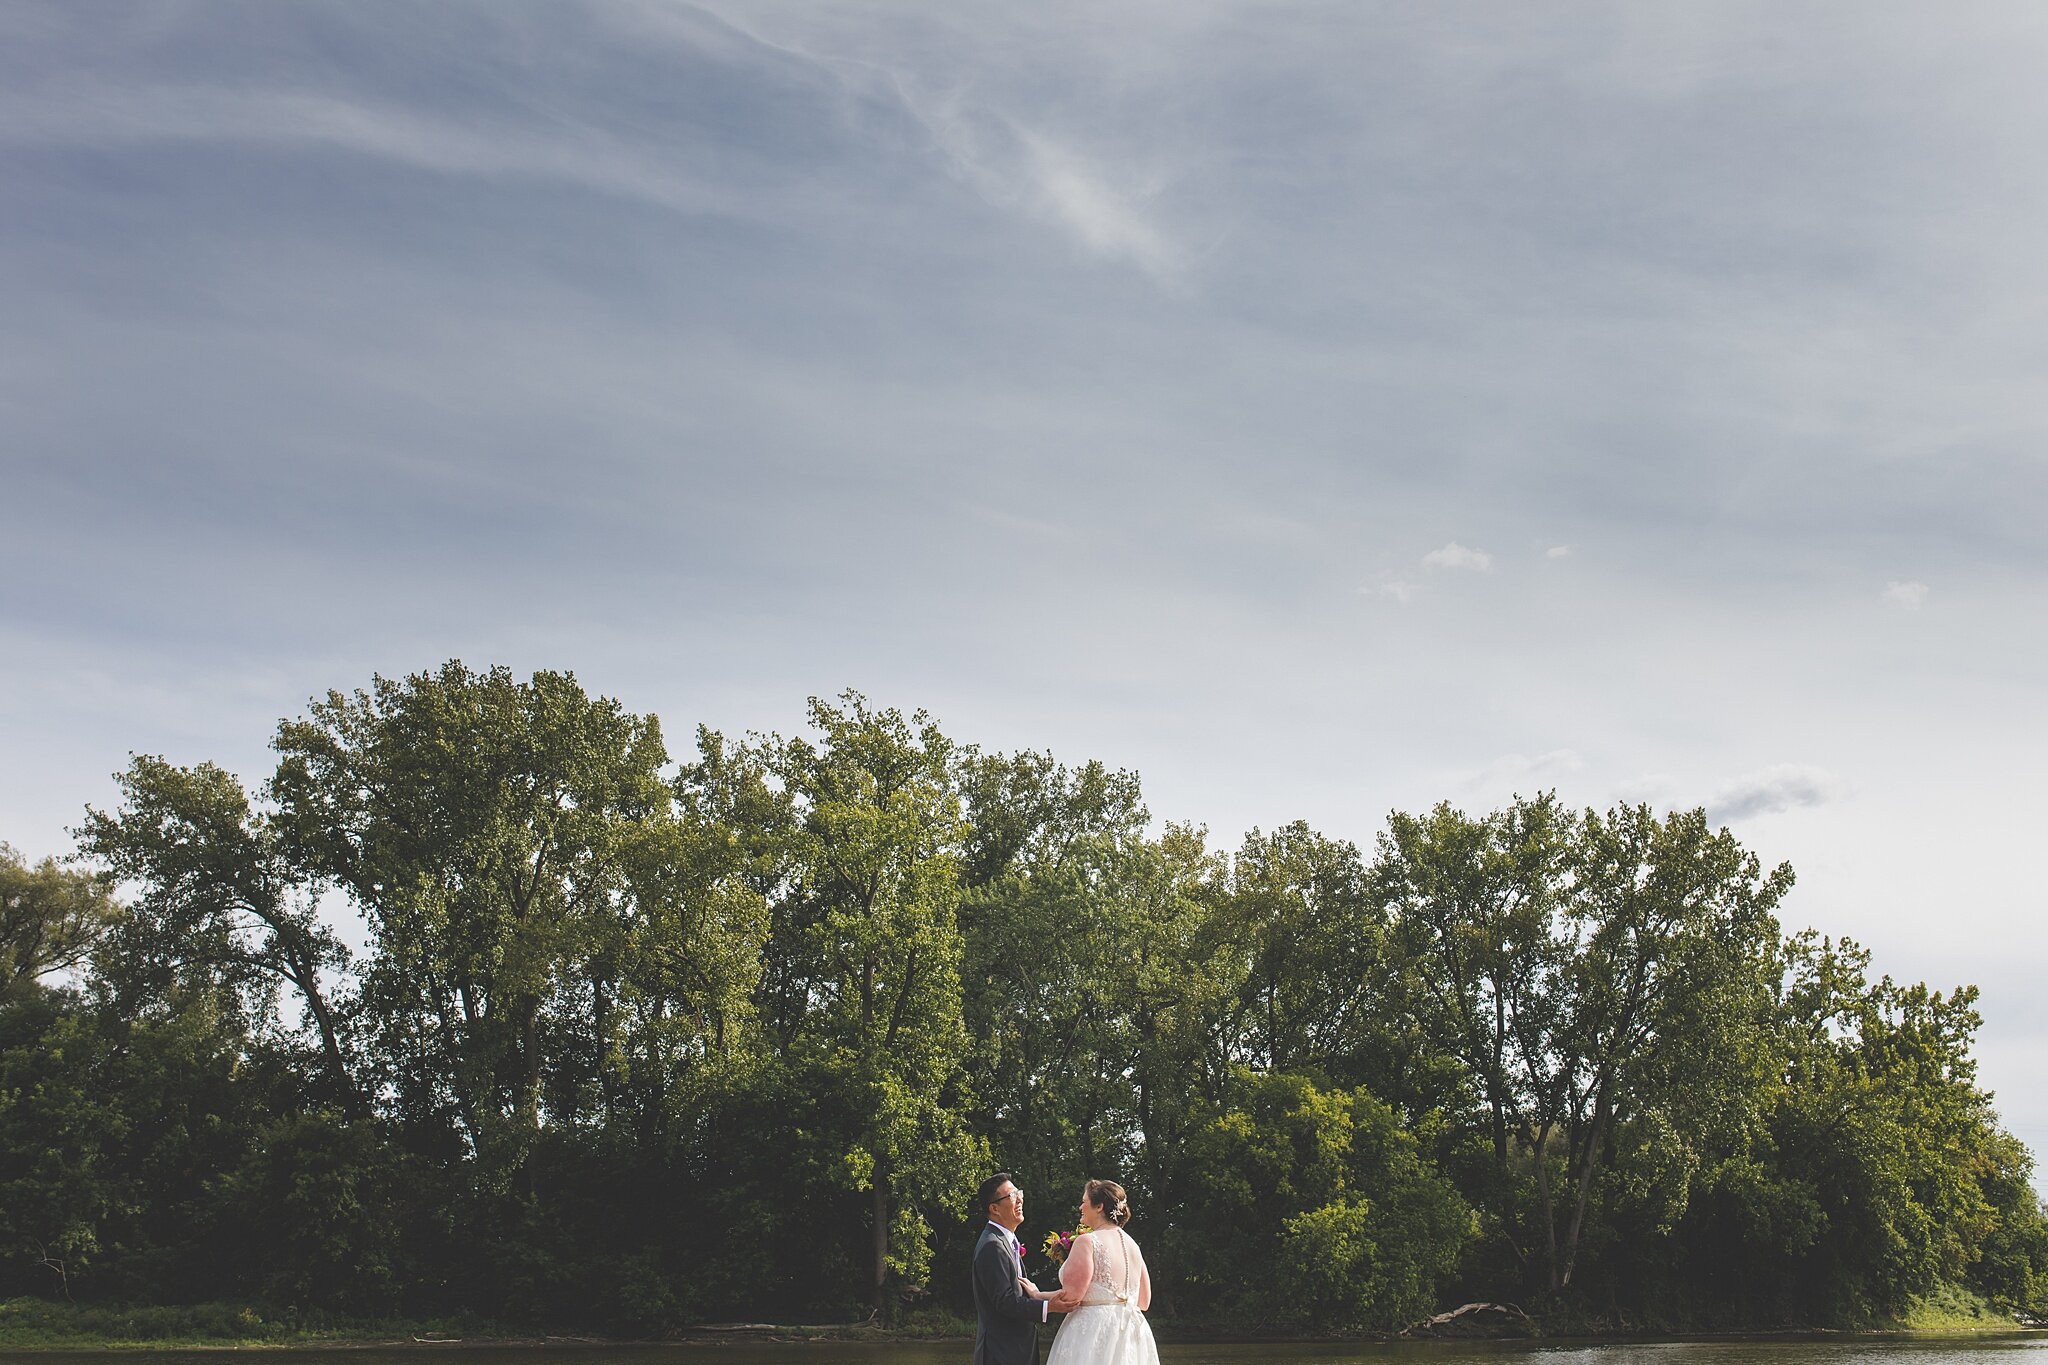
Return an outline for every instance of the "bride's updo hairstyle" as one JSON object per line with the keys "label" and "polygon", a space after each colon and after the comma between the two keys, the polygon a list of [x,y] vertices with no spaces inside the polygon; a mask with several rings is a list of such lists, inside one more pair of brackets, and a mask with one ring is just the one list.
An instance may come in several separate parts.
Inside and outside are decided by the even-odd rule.
{"label": "bride's updo hairstyle", "polygon": [[1102,1211],[1112,1224],[1121,1227],[1128,1222],[1131,1215],[1125,1188],[1113,1181],[1096,1179],[1088,1182],[1085,1188],[1085,1197],[1090,1204]]}

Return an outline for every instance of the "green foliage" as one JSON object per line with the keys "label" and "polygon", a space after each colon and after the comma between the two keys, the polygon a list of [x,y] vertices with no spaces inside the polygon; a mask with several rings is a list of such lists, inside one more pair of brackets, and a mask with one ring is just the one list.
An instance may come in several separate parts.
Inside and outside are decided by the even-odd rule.
{"label": "green foliage", "polygon": [[235,1164],[247,1142],[256,1094],[238,1082],[240,1041],[231,1022],[203,1007],[133,1020],[62,997],[28,1001],[0,1010],[0,1248],[12,1254],[5,1282],[9,1288],[68,1296],[85,1283],[143,1297],[179,1297],[199,1291],[209,1270],[192,1253],[210,1250],[214,1221],[209,1178]]}
{"label": "green foliage", "polygon": [[838,1172],[845,1186],[869,1192],[870,1304],[878,1314],[891,1309],[891,1283],[921,1284],[928,1278],[930,1226],[921,1201],[953,1206],[965,1196],[986,1153],[962,1120],[967,1042],[961,1011],[958,850],[963,830],[949,769],[954,747],[925,716],[871,710],[858,694],[847,693],[838,707],[813,698],[809,714],[817,739],[763,738],[738,757],[772,781],[781,799],[763,807],[764,823],[750,833],[757,847],[772,848],[783,878],[769,898],[773,938],[785,951],[768,1026],[790,1057],[850,1082],[859,1118]]}
{"label": "green foliage", "polygon": [[119,915],[104,878],[60,867],[56,860],[47,857],[33,867],[11,846],[0,842],[0,1005],[39,990],[47,977],[83,963]]}
{"label": "green foliage", "polygon": [[62,1305],[27,1297],[0,1302],[0,1347],[17,1348],[87,1345],[100,1346],[135,1344],[166,1345],[190,1343],[207,1345],[273,1343],[293,1335],[289,1324],[267,1318],[248,1306],[217,1302],[191,1305],[95,1306]]}
{"label": "green foliage", "polygon": [[381,1126],[370,1122],[345,1123],[332,1113],[314,1112],[286,1116],[263,1125],[240,1164],[225,1176],[218,1190],[226,1230],[225,1247],[242,1266],[243,1284],[260,1302],[315,1306],[362,1317],[390,1313],[399,1305],[403,1232],[399,1219],[400,1161]]}
{"label": "green foliage", "polygon": [[100,952],[99,975],[125,1011],[176,1009],[204,992],[255,1025],[270,1018],[275,990],[290,987],[317,1037],[328,1097],[353,1113],[364,1107],[344,1055],[346,1025],[325,981],[347,970],[347,952],[319,920],[304,875],[282,854],[273,824],[254,811],[238,779],[209,763],[183,770],[153,757],[137,757],[118,779],[125,800],[112,816],[89,808],[79,834],[82,851],[137,891]]}
{"label": "green foliage", "polygon": [[1390,1107],[1366,1093],[1323,1091],[1301,1076],[1239,1071],[1222,1107],[1191,1141],[1188,1156],[1201,1178],[1172,1219],[1164,1248],[1205,1305],[1199,1315],[1214,1324],[1257,1322],[1297,1331],[1391,1330],[1428,1314],[1440,1279],[1454,1267],[1475,1226],[1470,1207],[1425,1159]]}
{"label": "green foliage", "polygon": [[[1394,1330],[1451,1300],[1512,1300],[1568,1320],[1711,1328],[1959,1322],[2048,1306],[2048,1236],[2026,1150],[2002,1129],[1974,1075],[1975,993],[1875,980],[1856,945],[1778,927],[1791,882],[1695,812],[1573,811],[1544,794],[1489,813],[1394,813],[1369,851],[1295,822],[1219,850],[1198,826],[1152,822],[1135,774],[959,745],[924,714],[814,699],[800,736],[698,734],[694,757],[672,766],[657,724],[557,673],[475,672],[458,663],[319,700],[276,730],[277,770],[257,789],[216,767],[133,758],[113,810],[85,812],[81,870],[0,850],[0,1293],[41,1295],[0,1308],[0,1341],[87,1336],[271,1340],[321,1322],[474,1315],[505,1326],[643,1336],[728,1319],[956,1325],[971,1308],[963,1266],[981,1221],[967,1193],[998,1163],[1029,1192],[1027,1235],[1060,1224],[1087,1177],[1123,1180],[1155,1275],[1154,1314],[1189,1326],[1305,1334]],[[351,958],[315,908],[341,897],[367,924],[367,948]]]}

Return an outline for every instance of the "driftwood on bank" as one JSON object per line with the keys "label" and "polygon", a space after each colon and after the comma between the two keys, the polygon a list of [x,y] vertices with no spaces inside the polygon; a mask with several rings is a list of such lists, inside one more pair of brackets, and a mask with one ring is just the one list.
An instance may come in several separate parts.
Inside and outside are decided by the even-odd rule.
{"label": "driftwood on bank", "polygon": [[1400,1336],[1454,1336],[1523,1335],[1532,1331],[1533,1325],[1528,1315],[1516,1305],[1486,1302],[1474,1302],[1411,1324],[1400,1332]]}

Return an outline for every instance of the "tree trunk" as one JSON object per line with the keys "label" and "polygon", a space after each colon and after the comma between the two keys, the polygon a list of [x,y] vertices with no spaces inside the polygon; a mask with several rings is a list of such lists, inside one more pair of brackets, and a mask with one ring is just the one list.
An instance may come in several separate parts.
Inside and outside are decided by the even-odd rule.
{"label": "tree trunk", "polygon": [[1569,1286],[1598,1157],[1603,1131],[1611,1115],[1607,1097],[1608,1083],[1603,1079],[1596,1090],[1594,1113],[1583,1147],[1576,1176],[1575,1204],[1565,1243],[1560,1288]]}
{"label": "tree trunk", "polygon": [[317,969],[301,943],[287,940],[286,955],[288,977],[300,992],[315,1020],[325,1058],[345,1113],[350,1117],[357,1117],[367,1108],[347,1070],[345,1059],[340,1046],[338,1020],[319,987]]}
{"label": "tree trunk", "polygon": [[601,972],[592,975],[593,1007],[593,1037],[595,1041],[593,1068],[598,1080],[604,1119],[607,1127],[615,1120],[618,1107],[618,1080],[615,1070],[610,1064],[607,1044],[611,1026],[611,999],[608,980]]}
{"label": "tree trunk", "polygon": [[1547,1145],[1548,1124],[1535,1138],[1531,1146],[1536,1169],[1544,1222],[1548,1273],[1548,1288],[1554,1293],[1561,1289],[1559,1252],[1554,1205],[1545,1149]]}
{"label": "tree trunk", "polygon": [[878,1319],[884,1316],[887,1306],[887,1280],[890,1206],[886,1173],[878,1160],[874,1178],[872,1202],[873,1223],[872,1236],[873,1263],[872,1308]]}

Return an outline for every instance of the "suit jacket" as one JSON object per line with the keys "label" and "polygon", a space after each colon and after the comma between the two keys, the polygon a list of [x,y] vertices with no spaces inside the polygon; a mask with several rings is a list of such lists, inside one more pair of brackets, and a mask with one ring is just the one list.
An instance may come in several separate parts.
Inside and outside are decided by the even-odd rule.
{"label": "suit jacket", "polygon": [[1020,1268],[1017,1257],[1012,1254],[1007,1240],[993,1224],[985,1228],[976,1246],[972,1266],[973,1289],[978,1323],[972,1365],[1036,1365],[1038,1327],[1044,1316],[1042,1304],[1026,1295],[1017,1283]]}

